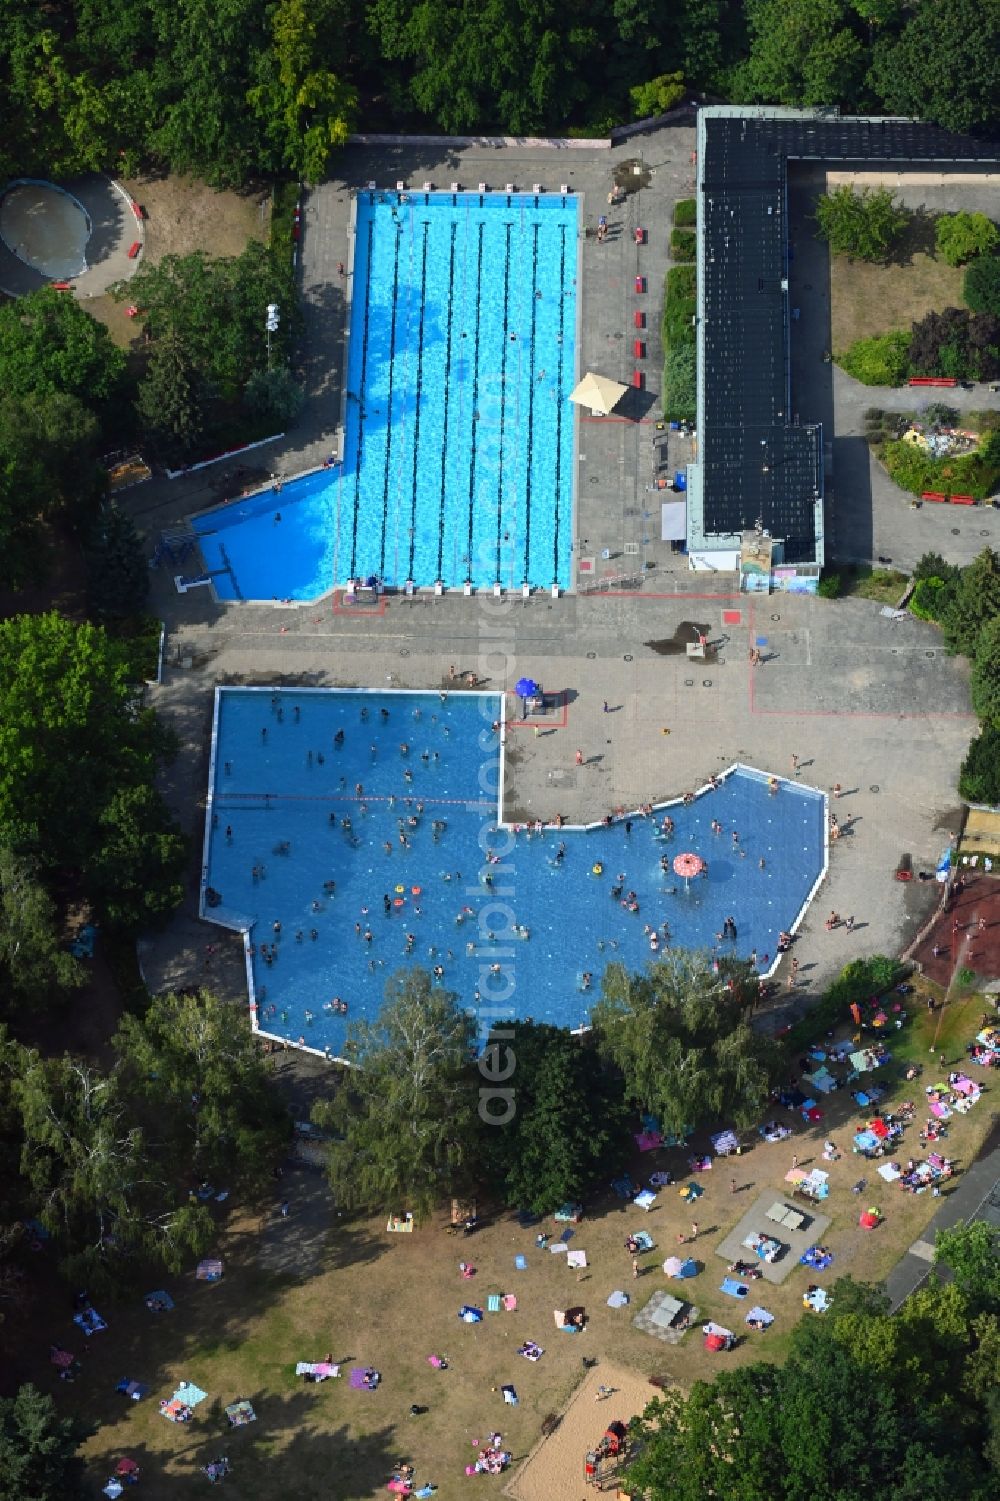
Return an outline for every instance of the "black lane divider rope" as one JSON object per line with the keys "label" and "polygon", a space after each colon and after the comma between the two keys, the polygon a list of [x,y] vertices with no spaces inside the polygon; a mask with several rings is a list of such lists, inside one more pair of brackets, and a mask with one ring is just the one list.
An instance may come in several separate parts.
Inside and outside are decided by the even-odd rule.
{"label": "black lane divider rope", "polygon": [[422,373],[424,350],[424,327],[425,319],[429,221],[423,221],[423,230],[418,335],[418,350],[413,445],[413,456],[409,537],[410,541],[407,579],[413,579],[415,549],[415,518],[420,430],[422,386]]}
{"label": "black lane divider rope", "polygon": [[476,277],[475,318],[473,353],[472,422],[469,468],[469,502],[467,544],[468,566],[467,577],[471,577],[472,569],[474,498],[479,420],[478,402],[479,398],[479,355],[481,324],[481,305],[484,240],[484,223],[479,223],[478,229]]}
{"label": "black lane divider rope", "polygon": [[447,439],[450,399],[450,376],[454,310],[453,303],[455,272],[457,225],[453,223],[450,228],[448,312],[446,342],[446,365],[444,387],[444,398],[439,509],[437,579],[441,581],[443,566],[445,485],[447,472]]}
{"label": "black lane divider rope", "polygon": [[531,507],[534,404],[536,379],[535,374],[535,348],[538,302],[538,269],[539,225],[535,224],[533,228],[531,306],[531,373],[528,398],[527,441],[525,494],[525,544],[522,582],[528,582],[531,533]]}
{"label": "black lane divider rope", "polygon": [[[560,523],[561,445],[562,407],[561,377],[557,384],[556,417],[555,471],[554,480],[555,514],[553,550],[553,583],[558,583],[558,570]],[[565,323],[566,225],[560,227],[561,244],[560,249],[560,277],[559,284],[562,292],[559,298],[559,316],[558,345],[562,351]],[[562,360],[560,354],[560,378]]]}
{"label": "black lane divider rope", "polygon": [[369,218],[367,234],[367,251],[361,369],[357,396],[358,416],[358,439],[355,474],[351,548],[351,577],[355,576],[357,569],[357,540],[364,429],[364,408],[369,342],[369,317],[372,269],[372,256],[374,232],[374,220]]}
{"label": "black lane divider rope", "polygon": [[500,581],[501,563],[503,469],[506,408],[506,385],[507,355],[510,341],[509,326],[509,307],[511,240],[513,224],[509,221],[505,226],[506,247],[505,252],[503,299],[503,338],[501,363],[499,445],[497,469],[497,519],[495,580]]}
{"label": "black lane divider rope", "polygon": [[392,302],[388,367],[388,388],[386,400],[386,437],[383,482],[383,505],[380,547],[380,576],[384,576],[392,436],[393,432],[392,411],[394,380],[394,366],[399,298],[400,247],[402,238],[401,227],[394,212],[393,219],[396,230],[395,240]]}

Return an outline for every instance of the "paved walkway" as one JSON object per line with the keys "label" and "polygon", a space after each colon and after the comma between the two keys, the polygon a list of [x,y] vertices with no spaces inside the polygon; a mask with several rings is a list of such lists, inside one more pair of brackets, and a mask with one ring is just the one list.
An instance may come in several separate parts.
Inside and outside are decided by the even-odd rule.
{"label": "paved walkway", "polygon": [[978,1159],[964,1172],[953,1190],[942,1199],[942,1205],[921,1239],[914,1243],[886,1279],[885,1287],[893,1312],[932,1275],[933,1247],[937,1231],[952,1227],[958,1222],[984,1221],[1000,1231],[1000,1114],[994,1111],[992,1128]]}

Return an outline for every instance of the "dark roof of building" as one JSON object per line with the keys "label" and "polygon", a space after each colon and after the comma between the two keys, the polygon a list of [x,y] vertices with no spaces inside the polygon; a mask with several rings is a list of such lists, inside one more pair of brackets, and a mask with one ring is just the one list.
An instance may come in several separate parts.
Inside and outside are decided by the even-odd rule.
{"label": "dark roof of building", "polygon": [[758,519],[773,537],[784,540],[786,558],[806,562],[816,557],[815,507],[822,492],[822,436],[818,427],[791,425],[787,280],[787,162],[794,159],[864,163],[912,161],[982,162],[998,160],[998,144],[962,137],[911,121],[787,115],[709,109],[702,112],[702,140],[699,164],[701,259],[699,351],[701,355],[699,433],[703,483],[703,533],[729,536],[754,527]]}

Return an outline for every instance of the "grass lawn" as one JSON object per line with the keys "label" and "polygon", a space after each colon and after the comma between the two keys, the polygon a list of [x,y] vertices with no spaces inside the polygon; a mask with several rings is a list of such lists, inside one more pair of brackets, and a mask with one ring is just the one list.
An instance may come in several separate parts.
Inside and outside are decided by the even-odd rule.
{"label": "grass lawn", "polygon": [[[706,1192],[692,1211],[669,1186],[648,1215],[606,1193],[588,1203],[570,1246],[585,1249],[590,1266],[579,1274],[505,1214],[468,1238],[446,1235],[443,1218],[409,1235],[386,1235],[383,1218],[350,1222],[336,1216],[316,1175],[290,1173],[282,1187],[292,1202],[292,1220],[236,1209],[220,1224],[218,1248],[227,1265],[223,1282],[208,1286],[187,1275],[163,1283],[177,1300],[173,1313],[150,1314],[136,1295],[98,1305],[111,1327],[85,1343],[72,1326],[69,1294],[56,1297],[7,1334],[18,1343],[23,1375],[100,1426],[86,1446],[93,1482],[102,1485],[121,1454],[135,1456],[153,1487],[167,1477],[176,1497],[202,1495],[206,1482],[198,1467],[225,1453],[234,1466],[230,1490],[263,1501],[330,1493],[345,1501],[383,1492],[392,1462],[405,1455],[415,1463],[418,1484],[431,1480],[450,1496],[476,1452],[472,1442],[499,1428],[519,1465],[537,1441],[544,1416],[562,1409],[584,1376],[583,1358],[607,1360],[640,1374],[688,1384],[721,1369],[694,1329],[675,1347],[638,1332],[631,1318],[662,1286],[696,1301],[701,1313],[744,1334],[744,1309],[719,1291],[726,1266],[714,1249],[759,1193],[782,1197],[791,1160],[828,1169],[833,1192],[822,1208],[833,1220],[823,1239],[836,1253],[833,1268],[819,1275],[795,1264],[784,1285],[756,1282],[751,1295],[777,1316],[768,1335],[750,1335],[726,1362],[782,1358],[808,1281],[830,1284],[842,1272],[877,1282],[924,1229],[940,1201],[901,1193],[850,1151],[851,1135],[867,1118],[844,1089],[824,1098],[825,1118],[814,1127],[789,1114],[792,1138],[770,1145],[754,1135],[747,1151],[697,1176]],[[929,1048],[956,1062],[979,1025],[982,1003],[974,996],[930,1014],[921,995],[906,998],[913,1021],[888,1035],[890,1099],[916,1098],[940,1074]],[[384,1376],[377,1393],[354,1392],[345,1378],[307,1387],[294,1376],[295,1360],[320,1360],[328,1353],[345,1364],[375,1365]],[[986,1101],[954,1124],[945,1149],[961,1166],[970,1161],[990,1128],[990,1104]],[[186,1379],[210,1393],[190,1425],[178,1428],[159,1416],[158,1402]],[[692,1229],[692,1212],[698,1219],[699,1237],[683,1249],[700,1263],[696,1279],[667,1284],[660,1266]],[[489,1292],[516,1292],[519,1307],[469,1327],[456,1317],[462,1302],[485,1305]],[[637,1179],[663,1168],[687,1181],[687,1152],[667,1150],[637,1156],[631,1167]],[[49,1343],[61,1343],[83,1357],[85,1371],[74,1386],[59,1384],[48,1362]],[[221,1408],[236,1397],[249,1397],[258,1412],[257,1424],[230,1432]],[[624,1235],[641,1227],[657,1243],[634,1280]],[[587,1331],[573,1336],[556,1330],[552,1311],[581,1304],[590,1316]],[[114,1393],[122,1376],[150,1383],[150,1396],[136,1405]],[[876,1233],[859,1229],[858,1210],[871,1202],[887,1217]],[[546,1354],[534,1365],[515,1353],[526,1338],[542,1344]],[[902,1068],[911,1059],[925,1065],[922,1081],[903,1083]],[[613,1310],[605,1300],[616,1287],[631,1295],[632,1306]],[[294,1212],[308,1200],[315,1208],[309,1227],[298,1229]],[[836,1164],[821,1163],[826,1136],[844,1153]],[[519,1406],[505,1406],[498,1388],[509,1381],[518,1389]],[[920,1156],[916,1125],[904,1139],[903,1154]],[[282,1274],[269,1269],[275,1247],[289,1259]],[[476,1277],[463,1281],[457,1266],[462,1258],[476,1264]],[[430,1354],[448,1356],[449,1370],[434,1370],[426,1360]],[[859,1197],[850,1188],[863,1175],[871,1186]],[[594,1416],[594,1441],[610,1413]],[[527,1271],[513,1267],[518,1252],[527,1256]],[[538,1228],[559,1234],[551,1219]]]}
{"label": "grass lawn", "polygon": [[963,269],[949,267],[933,255],[933,223],[916,215],[889,265],[876,265],[839,256],[831,257],[831,347],[836,351],[846,350],[855,340],[900,329],[908,331],[912,322],[949,306],[962,307]]}

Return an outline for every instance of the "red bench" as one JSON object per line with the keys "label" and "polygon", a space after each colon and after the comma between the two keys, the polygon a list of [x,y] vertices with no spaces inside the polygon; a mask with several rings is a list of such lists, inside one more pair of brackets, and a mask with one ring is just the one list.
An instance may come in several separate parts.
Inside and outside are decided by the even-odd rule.
{"label": "red bench", "polygon": [[142,248],[142,241],[137,241],[132,243],[127,253],[127,255],[130,260],[134,260],[139,254]]}
{"label": "red bench", "polygon": [[941,503],[945,503],[947,498],[944,492],[923,492],[921,496],[922,501]]}
{"label": "red bench", "polygon": [[960,494],[953,494],[949,497],[952,504],[972,506],[976,504],[976,500],[972,495]]}
{"label": "red bench", "polygon": [[917,377],[909,378],[908,386],[950,387],[955,387],[958,383],[957,378]]}

